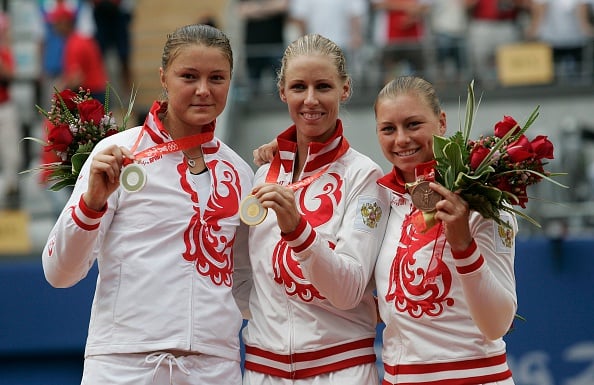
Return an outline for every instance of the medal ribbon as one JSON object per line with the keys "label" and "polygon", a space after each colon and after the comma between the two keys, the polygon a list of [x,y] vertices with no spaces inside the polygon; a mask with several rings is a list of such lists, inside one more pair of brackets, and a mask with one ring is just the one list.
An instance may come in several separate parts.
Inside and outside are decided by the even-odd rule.
{"label": "medal ribbon", "polygon": [[421,181],[427,181],[431,182],[435,181],[435,171],[433,167],[436,163],[434,160],[433,162],[427,163],[420,165],[415,168],[415,182],[410,183],[406,183],[405,186],[408,191],[412,191],[412,189],[415,185]]}
{"label": "medal ribbon", "polygon": [[[423,282],[424,285],[433,284],[439,272],[438,269],[439,263],[442,259],[446,241],[444,234],[444,229],[441,222],[435,232],[435,241],[432,253]],[[415,211],[412,215],[412,222],[416,230],[422,233],[429,231],[437,222],[434,217],[436,211],[424,212],[415,208]],[[419,181],[427,181],[431,182],[435,181],[435,171],[434,169],[435,161],[418,166],[415,170],[415,177],[416,181],[405,185],[410,192]]]}
{"label": "medal ribbon", "polygon": [[[316,173],[296,182],[285,185],[292,190],[295,191],[310,184],[326,172],[333,162],[339,158],[348,150],[349,146],[348,141],[344,138],[342,138],[341,145],[338,151],[332,160],[325,166]],[[280,175],[281,162],[280,156],[276,155],[271,164],[270,168],[266,176],[266,183],[277,183],[278,176]]]}
{"label": "medal ribbon", "polygon": [[[214,139],[214,131],[202,133],[200,133],[188,136],[167,142],[161,143],[143,150],[135,154],[133,159],[126,158],[124,161],[124,166],[129,164],[136,160],[139,160],[145,158],[152,158],[175,152],[180,151],[200,145]],[[144,126],[131,149],[131,152],[135,152],[146,129]]]}
{"label": "medal ribbon", "polygon": [[435,235],[435,241],[432,255],[428,265],[424,281],[424,284],[433,284],[438,274],[438,262],[442,260],[443,256],[443,252],[445,247],[446,240],[445,236],[441,237],[444,232],[443,225],[440,223]]}

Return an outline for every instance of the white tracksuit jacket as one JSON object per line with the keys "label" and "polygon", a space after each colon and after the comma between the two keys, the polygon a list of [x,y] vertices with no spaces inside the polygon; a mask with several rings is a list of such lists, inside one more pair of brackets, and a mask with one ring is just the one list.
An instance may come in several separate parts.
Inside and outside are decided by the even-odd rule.
{"label": "white tracksuit jacket", "polygon": [[[376,359],[373,346],[376,329],[376,311],[372,293],[375,286],[370,281],[387,219],[388,195],[375,183],[382,173],[380,167],[367,157],[350,148],[342,133],[342,124],[338,119],[336,134],[325,143],[311,143],[300,182],[311,176],[315,178],[310,185],[296,189],[295,196],[303,220],[294,232],[281,236],[274,211],[270,209],[264,222],[250,228],[250,255],[254,280],[249,304],[251,316],[243,335],[246,346],[246,376],[250,376],[250,371],[268,374],[281,379],[301,379],[363,364],[374,363]],[[296,152],[295,129],[293,125],[277,138],[279,147],[278,155],[282,165],[276,183],[287,185],[291,183]],[[268,164],[259,169],[254,180],[255,186],[264,182],[269,170],[272,166]],[[353,384],[362,383],[356,378],[351,378]],[[336,160],[341,151],[346,151]]]}
{"label": "white tracksuit jacket", "polygon": [[165,105],[156,101],[144,124],[109,137],[99,143],[84,166],[71,198],[50,233],[42,257],[45,274],[51,285],[68,288],[84,278],[96,259],[99,271],[92,308],[85,355],[150,352],[167,349],[176,349],[212,355],[239,361],[240,355],[238,335],[242,322],[240,311],[232,295],[234,258],[247,253],[247,227],[240,224],[238,209],[240,200],[250,192],[253,175],[251,168],[234,152],[215,137],[201,146],[210,173],[211,193],[204,212],[198,206],[198,194],[181,151],[141,160],[147,173],[147,183],[140,192],[128,193],[120,188],[110,196],[105,211],[96,212],[85,206],[80,196],[87,190],[90,161],[96,152],[112,144],[132,148],[138,137],[142,135],[137,151],[171,140],[156,114],[164,111]]}
{"label": "white tracksuit jacket", "polygon": [[[511,374],[506,361],[505,344],[501,336],[510,326],[517,307],[513,261],[517,225],[515,217],[505,212],[501,217],[512,225],[510,230],[474,212],[470,215],[470,228],[475,241],[467,251],[453,255],[439,224],[434,226],[424,233],[417,231],[411,220],[411,214],[416,211],[398,173],[394,171],[380,180],[379,184],[390,190],[392,194],[388,226],[375,271],[380,314],[386,325],[383,334],[384,385],[405,383],[423,385],[440,383],[444,385],[483,384],[500,381],[511,381]],[[443,255],[430,263],[433,255],[438,256],[443,249]]]}

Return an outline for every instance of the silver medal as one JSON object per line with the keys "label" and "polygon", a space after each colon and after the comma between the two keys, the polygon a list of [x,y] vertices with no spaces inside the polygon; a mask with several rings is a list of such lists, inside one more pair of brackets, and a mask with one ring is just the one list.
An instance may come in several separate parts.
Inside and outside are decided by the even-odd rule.
{"label": "silver medal", "polygon": [[140,191],[144,186],[146,182],[146,172],[143,167],[135,163],[133,163],[124,167],[120,175],[120,184],[124,190],[130,193]]}

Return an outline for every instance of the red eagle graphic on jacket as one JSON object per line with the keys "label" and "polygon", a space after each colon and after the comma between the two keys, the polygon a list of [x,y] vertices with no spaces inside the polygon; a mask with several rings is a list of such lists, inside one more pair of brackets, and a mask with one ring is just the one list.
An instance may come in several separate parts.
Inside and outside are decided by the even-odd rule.
{"label": "red eagle graphic on jacket", "polygon": [[[309,185],[296,192],[296,199],[300,212],[304,215],[311,226],[315,228],[328,222],[331,218],[342,198],[341,188],[343,183],[339,175],[335,173],[328,173],[318,179],[313,187]],[[286,293],[291,296],[296,295],[305,302],[311,302],[314,298],[325,299],[314,286],[305,279],[298,262],[292,257],[292,250],[282,238],[276,245],[273,253],[272,260],[275,281],[280,284],[284,284]],[[335,244],[330,243],[329,247],[334,248]]]}
{"label": "red eagle graphic on jacket", "polygon": [[393,302],[398,312],[408,312],[413,318],[420,318],[425,314],[429,316],[436,316],[442,313],[446,305],[453,306],[453,299],[448,297],[451,288],[452,278],[451,272],[441,258],[442,249],[437,246],[443,237],[441,225],[435,225],[424,233],[417,232],[412,220],[413,215],[407,215],[403,223],[400,241],[391,268],[388,292],[385,297],[387,302]]}
{"label": "red eagle graphic on jacket", "polygon": [[192,189],[187,179],[185,170],[188,166],[184,163],[177,167],[182,176],[181,180],[184,190],[190,194],[194,205],[195,212],[184,235],[186,250],[182,255],[188,261],[196,261],[196,268],[199,274],[210,277],[213,283],[232,287],[233,257],[232,249],[235,238],[235,231],[225,233],[220,223],[238,215],[238,211],[241,194],[241,187],[238,173],[232,165],[225,161],[215,160],[207,163],[211,173],[213,190],[207,204],[201,220],[197,192]]}

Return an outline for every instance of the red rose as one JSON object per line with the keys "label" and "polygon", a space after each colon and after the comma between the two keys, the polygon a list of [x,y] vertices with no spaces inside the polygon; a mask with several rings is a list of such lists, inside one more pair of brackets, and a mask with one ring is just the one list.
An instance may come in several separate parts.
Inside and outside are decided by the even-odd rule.
{"label": "red rose", "polygon": [[500,190],[503,191],[507,192],[512,193],[512,187],[509,183],[509,181],[506,177],[502,176],[501,176],[494,182],[494,186]]}
{"label": "red rose", "polygon": [[470,166],[472,170],[476,170],[481,163],[486,157],[489,154],[490,150],[484,147],[480,146],[476,146],[471,150],[470,157]]}
{"label": "red rose", "polygon": [[518,124],[512,117],[508,116],[504,116],[504,119],[495,124],[494,130],[495,136],[501,138],[505,136],[510,130],[514,129],[514,134],[520,130],[520,128]]}
{"label": "red rose", "polygon": [[75,97],[77,97],[76,93],[69,89],[65,89],[58,94],[54,94],[54,99],[57,103],[61,103],[60,99],[61,99],[69,110],[74,110],[76,107]]}
{"label": "red rose", "polygon": [[92,122],[96,124],[100,122],[104,115],[104,107],[102,103],[95,99],[90,99],[82,102],[78,104],[79,115],[82,122]]}
{"label": "red rose", "polygon": [[548,159],[554,159],[553,153],[554,147],[552,143],[548,140],[547,136],[539,135],[531,142],[532,148],[535,155],[537,159],[547,158]]}
{"label": "red rose", "polygon": [[108,137],[115,134],[119,132],[118,129],[114,128],[111,128],[107,130],[105,134],[105,137]]}
{"label": "red rose", "polygon": [[68,124],[50,125],[52,124],[48,123],[49,129],[48,136],[48,140],[49,144],[44,147],[45,151],[49,151],[53,150],[59,152],[65,152],[73,141],[73,137],[72,133],[69,128]]}
{"label": "red rose", "polygon": [[510,193],[515,195],[518,201],[512,199],[508,202],[514,205],[518,205],[525,209],[527,201],[528,203],[528,198],[525,185],[511,185],[508,178],[502,177],[495,183],[495,187],[502,191]]}
{"label": "red rose", "polygon": [[507,146],[506,150],[512,162],[517,163],[532,158],[534,155],[532,148],[532,145],[526,136],[522,135],[519,139]]}

